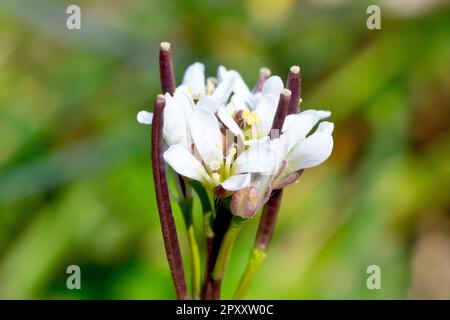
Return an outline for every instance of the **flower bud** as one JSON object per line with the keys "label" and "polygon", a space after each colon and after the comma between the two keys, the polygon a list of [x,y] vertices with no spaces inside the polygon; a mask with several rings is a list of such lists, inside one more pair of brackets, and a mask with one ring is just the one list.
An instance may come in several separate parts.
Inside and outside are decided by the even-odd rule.
{"label": "flower bud", "polygon": [[230,206],[231,212],[235,215],[239,216],[246,219],[254,216],[259,208],[259,203],[260,193],[257,187],[251,186],[240,190],[234,193],[232,197]]}

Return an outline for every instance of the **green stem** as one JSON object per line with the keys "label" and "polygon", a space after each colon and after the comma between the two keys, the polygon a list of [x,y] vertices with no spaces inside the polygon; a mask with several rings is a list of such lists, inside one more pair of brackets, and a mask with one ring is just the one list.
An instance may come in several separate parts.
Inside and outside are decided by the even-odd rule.
{"label": "green stem", "polygon": [[213,238],[214,234],[212,227],[213,215],[214,215],[213,208],[211,204],[210,196],[205,188],[198,182],[193,180],[189,180],[188,183],[194,190],[198,196],[200,200],[202,209],[203,217],[203,226],[205,237],[209,239]]}
{"label": "green stem", "polygon": [[233,216],[229,227],[225,234],[221,245],[219,251],[215,265],[212,274],[212,278],[217,281],[218,280],[222,280],[230,258],[233,245],[236,238],[245,221],[247,220],[237,216]]}
{"label": "green stem", "polygon": [[201,268],[199,248],[195,233],[194,223],[193,218],[193,201],[192,196],[179,201],[179,204],[183,215],[188,237],[188,241],[190,254],[191,270],[191,294],[194,299],[199,299],[200,295],[201,287]]}
{"label": "green stem", "polygon": [[237,288],[234,294],[233,299],[238,300],[242,299],[246,293],[251,283],[254,278],[265,260],[266,256],[266,250],[257,247],[253,249],[249,262]]}

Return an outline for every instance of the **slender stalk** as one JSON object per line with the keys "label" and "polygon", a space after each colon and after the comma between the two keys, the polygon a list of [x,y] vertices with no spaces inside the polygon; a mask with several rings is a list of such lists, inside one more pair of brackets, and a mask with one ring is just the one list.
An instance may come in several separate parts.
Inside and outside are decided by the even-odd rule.
{"label": "slender stalk", "polygon": [[[174,173],[174,177],[177,187],[179,195],[179,204],[182,211],[185,223],[188,238],[191,268],[191,294],[194,299],[199,298],[200,292],[200,285],[201,279],[199,246],[195,234],[195,229],[193,221],[192,203],[193,201],[190,189],[181,175]],[[173,64],[171,45],[167,42],[162,42],[160,46],[159,58],[160,70],[160,76],[163,94],[164,93],[174,94],[176,87]]]}
{"label": "slender stalk", "polygon": [[282,197],[282,189],[274,190],[271,196],[265,205],[262,213],[253,249],[249,261],[234,295],[234,299],[242,299],[260,268],[266,257],[267,250],[273,234]]}
{"label": "slender stalk", "polygon": [[166,253],[172,277],[176,290],[177,298],[182,300],[189,299],[186,286],[183,264],[174,220],[171,207],[164,160],[163,159],[163,137],[162,132],[164,120],[163,117],[163,111],[165,103],[163,96],[158,96],[155,103],[152,131],[152,141],[151,148],[153,176],[156,194],[157,203]]}
{"label": "slender stalk", "polygon": [[190,197],[178,202],[182,211],[188,238],[189,250],[190,254],[191,272],[191,295],[193,299],[200,299],[201,278],[201,274],[200,255],[198,243],[196,237],[193,218],[193,199],[194,198]]}
{"label": "slender stalk", "polygon": [[272,125],[272,132],[276,131],[280,132],[283,126],[285,118],[287,114],[288,109],[291,98],[291,91],[288,89],[283,89],[280,95],[280,96],[277,108]]}
{"label": "slender stalk", "polygon": [[229,227],[232,219],[232,215],[229,208],[228,200],[224,200],[216,199],[215,206],[216,216],[215,216],[213,228],[214,236],[208,246],[206,269],[205,278],[202,295],[203,299],[207,300],[220,299],[221,279],[215,280],[212,275],[225,234]]}
{"label": "slender stalk", "polygon": [[[272,238],[282,198],[283,189],[279,189],[273,191],[263,209],[255,240],[255,243],[248,263],[234,296],[235,299],[242,299],[249,287],[253,279],[260,268],[266,257],[268,247]],[[300,95],[301,93],[301,81],[300,68],[297,66],[292,66],[289,72],[287,82],[287,86],[291,94],[286,112],[282,109],[286,106],[281,104],[281,97],[271,130],[281,130],[286,115],[293,114],[297,114],[300,110],[299,105],[301,101]]]}
{"label": "slender stalk", "polygon": [[233,300],[241,300],[244,296],[251,284],[258,271],[265,260],[266,256],[266,250],[261,249],[256,247],[252,251],[249,262],[237,288],[233,296]]}
{"label": "slender stalk", "polygon": [[271,73],[270,69],[264,67],[260,69],[259,74],[257,81],[253,90],[254,93],[261,92],[264,84],[266,80],[270,77]]}
{"label": "slender stalk", "polygon": [[212,274],[212,278],[217,281],[221,281],[227,268],[234,242],[245,221],[248,219],[244,219],[238,216],[233,216],[230,226],[225,234],[224,238],[221,245],[215,265]]}
{"label": "slender stalk", "polygon": [[[209,253],[210,249],[211,251],[214,234],[212,227],[213,214],[213,210],[207,190],[198,182],[193,180],[189,180],[188,183],[194,190],[198,196],[200,200],[202,210],[204,234],[206,239],[207,249]],[[204,267],[206,268],[205,272],[207,272],[207,262]],[[199,291],[195,296],[197,297],[200,293],[200,286]],[[200,268],[200,260],[197,267]],[[200,269],[198,272],[200,273]]]}
{"label": "slender stalk", "polygon": [[174,94],[176,86],[174,74],[171,46],[169,42],[162,42],[160,46],[159,59],[160,67],[160,71],[162,90],[163,94],[167,93]]}
{"label": "slender stalk", "polygon": [[299,108],[301,92],[301,81],[300,68],[297,66],[292,66],[290,69],[288,76],[287,83],[287,87],[291,92],[292,93],[291,98],[289,105],[287,114],[296,114],[299,112]]}

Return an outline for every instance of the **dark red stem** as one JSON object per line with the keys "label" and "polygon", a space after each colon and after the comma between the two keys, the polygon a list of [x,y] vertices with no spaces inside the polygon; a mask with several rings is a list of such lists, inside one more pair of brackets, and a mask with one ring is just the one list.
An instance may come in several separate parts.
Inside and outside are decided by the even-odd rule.
{"label": "dark red stem", "polygon": [[264,84],[266,80],[270,77],[271,73],[271,71],[267,68],[261,68],[259,74],[257,81],[253,90],[253,92],[261,92]]}
{"label": "dark red stem", "polygon": [[171,208],[169,193],[165,169],[165,165],[163,157],[163,135],[162,131],[164,122],[163,115],[163,111],[165,103],[164,97],[160,95],[156,98],[152,127],[152,139],[151,150],[153,177],[161,226],[166,253],[178,300],[184,300],[189,299],[186,286],[183,264],[177,234],[176,228]]}
{"label": "dark red stem", "polygon": [[299,111],[299,105],[301,93],[301,79],[300,68],[297,66],[293,66],[292,68],[291,66],[288,76],[287,83],[287,87],[291,92],[292,93],[291,98],[289,105],[287,115],[293,114],[297,114]]}
{"label": "dark red stem", "polygon": [[229,209],[229,204],[224,203],[222,200],[218,199],[215,204],[216,208],[216,216],[213,227],[214,233],[214,237],[208,241],[208,249],[207,256],[206,273],[202,295],[202,298],[206,300],[216,300],[220,299],[221,280],[214,280],[211,275],[215,266],[221,245],[226,232],[229,227],[231,221],[232,215]]}
{"label": "dark red stem", "polygon": [[282,197],[283,189],[273,190],[272,194],[267,202],[264,207],[262,213],[258,228],[257,234],[254,246],[266,251],[271,240],[276,222],[277,216],[279,209]]}
{"label": "dark red stem", "polygon": [[176,86],[174,74],[171,45],[167,42],[162,42],[160,46],[159,58],[160,68],[160,74],[162,89],[163,94],[167,93],[174,94]]}
{"label": "dark red stem", "polygon": [[277,130],[280,134],[284,123],[285,117],[286,117],[291,97],[291,92],[287,89],[283,89],[283,91],[281,92],[278,104],[277,110],[275,114],[272,126],[272,131]]}
{"label": "dark red stem", "polygon": [[[283,190],[279,189],[280,190],[274,190],[268,200],[263,209],[254,245],[266,251],[269,245],[275,228],[277,217],[281,203]],[[281,100],[281,94],[279,104],[272,128],[275,129],[281,130],[284,123],[285,116],[291,114],[296,114],[299,112],[300,90],[300,85],[301,81],[299,68],[295,66],[292,66],[288,75],[287,86],[291,93],[289,99],[287,111],[282,119],[278,119],[277,116],[282,116],[283,110],[279,111]]]}

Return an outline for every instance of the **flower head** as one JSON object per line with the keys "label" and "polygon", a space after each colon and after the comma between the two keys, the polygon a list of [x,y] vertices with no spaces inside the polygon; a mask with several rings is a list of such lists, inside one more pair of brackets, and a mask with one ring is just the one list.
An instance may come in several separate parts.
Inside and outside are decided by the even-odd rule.
{"label": "flower head", "polygon": [[[302,169],[319,165],[330,156],[333,145],[332,133],[333,123],[321,122],[315,132],[310,134],[311,130],[323,119],[330,116],[329,111],[308,110],[298,114],[287,114],[289,110],[296,109],[291,100],[291,91],[285,88],[279,76],[271,76],[268,69],[262,68],[255,90],[251,91],[238,72],[219,67],[216,78],[206,78],[203,64],[197,62],[187,68],[182,84],[176,88],[173,94],[165,93],[164,125],[163,132],[167,148],[164,154],[165,161],[179,174],[186,178],[197,180],[210,190],[226,190],[220,196],[232,196],[231,207],[232,213],[247,218],[253,216],[267,199],[273,189],[282,188],[296,181]],[[151,125],[152,114],[141,110],[138,114],[138,122]],[[298,78],[299,69],[292,67],[291,73]],[[298,92],[295,92],[294,105],[299,103]]]}

